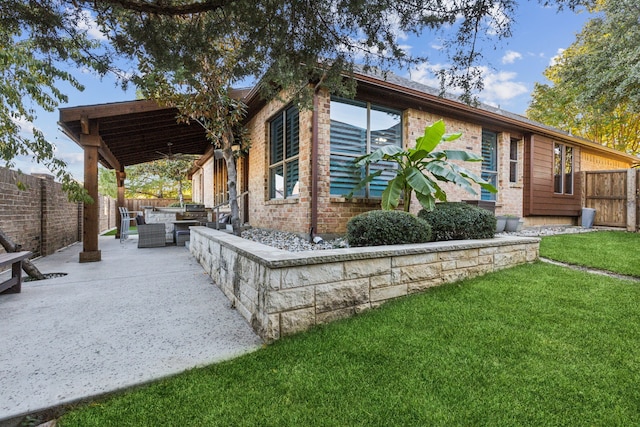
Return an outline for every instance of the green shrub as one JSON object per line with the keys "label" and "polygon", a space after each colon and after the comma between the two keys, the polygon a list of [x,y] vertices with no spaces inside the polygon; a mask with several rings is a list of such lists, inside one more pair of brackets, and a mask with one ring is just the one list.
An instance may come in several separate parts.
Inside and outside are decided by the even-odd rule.
{"label": "green shrub", "polygon": [[361,246],[372,246],[417,243],[421,243],[431,241],[431,228],[428,223],[412,214],[406,212],[389,210],[390,211],[377,210],[361,214],[350,219],[347,225],[347,238],[349,245],[354,247]]}
{"label": "green shrub", "polygon": [[422,210],[418,213],[418,217],[431,224],[434,240],[438,241],[494,238],[496,226],[496,219],[493,213],[481,208],[464,203],[458,202],[446,202],[444,203],[438,203],[433,211]]}

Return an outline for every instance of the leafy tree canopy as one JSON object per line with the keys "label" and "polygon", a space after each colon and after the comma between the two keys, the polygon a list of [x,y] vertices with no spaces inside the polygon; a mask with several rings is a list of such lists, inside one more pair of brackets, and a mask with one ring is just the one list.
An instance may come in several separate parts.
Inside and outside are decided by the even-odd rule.
{"label": "leafy tree canopy", "polygon": [[[71,188],[74,183],[64,169],[64,163],[54,159],[52,145],[36,130],[26,137],[19,123],[34,121],[34,105],[50,111],[66,100],[65,95],[57,89],[62,81],[81,89],[73,75],[63,70],[71,64],[80,70],[89,69],[101,74],[116,70],[114,58],[125,56],[138,60],[140,72],[132,76],[120,72],[124,85],[132,78],[149,95],[169,94],[167,103],[180,106],[185,121],[210,110],[212,99],[223,99],[227,88],[249,77],[259,77],[270,83],[262,86],[265,95],[272,95],[283,87],[304,87],[309,78],[320,80],[332,90],[344,94],[353,93],[353,86],[342,78],[340,72],[352,70],[355,64],[385,68],[426,60],[410,56],[402,47],[402,35],[429,32],[442,36],[451,60],[451,67],[441,73],[443,88],[461,87],[470,101],[473,91],[482,87],[481,77],[473,72],[483,57],[477,46],[479,37],[499,39],[510,35],[511,17],[517,4],[516,0],[463,0],[448,2],[437,0],[335,0],[327,2],[313,2],[294,0],[44,0],[5,0],[0,3],[0,127],[0,157],[8,163],[18,154],[34,153],[36,159],[45,163]],[[109,42],[99,43],[88,35],[88,22],[93,15]],[[215,113],[210,115],[212,140],[224,136],[234,123],[224,122],[222,132],[216,127],[221,117]],[[576,7],[582,0],[545,0],[563,7]],[[203,100],[197,97],[207,93]]]}
{"label": "leafy tree canopy", "polygon": [[633,0],[599,0],[593,10],[599,14],[587,23],[573,44],[561,54],[556,63],[545,70],[545,75],[553,84],[536,84],[527,116],[535,120],[564,129],[575,135],[596,141],[612,148],[632,154],[640,153],[640,25],[640,4]]}

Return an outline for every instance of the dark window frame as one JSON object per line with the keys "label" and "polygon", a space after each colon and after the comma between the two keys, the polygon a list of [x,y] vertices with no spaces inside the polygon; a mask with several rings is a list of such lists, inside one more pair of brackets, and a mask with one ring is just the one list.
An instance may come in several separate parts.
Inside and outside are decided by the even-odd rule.
{"label": "dark window frame", "polygon": [[[498,133],[493,131],[482,129],[481,151],[482,155],[481,177],[498,189]],[[481,191],[481,200],[488,201],[496,201],[496,194],[482,188]]]}
{"label": "dark window frame", "polygon": [[[294,105],[289,105],[277,113],[269,122],[269,145],[268,190],[269,200],[275,200],[299,197],[299,157],[300,139],[299,108]],[[282,191],[278,187],[277,176],[282,178]]]}
{"label": "dark window frame", "polygon": [[574,151],[573,147],[562,143],[554,142],[553,159],[553,165],[552,169],[553,173],[554,194],[559,195],[566,195],[570,196],[574,194],[574,169]]}
{"label": "dark window frame", "polygon": [[[351,162],[358,157],[368,154],[382,146],[382,143],[376,144],[374,140],[376,131],[372,131],[372,112],[384,112],[397,115],[400,122],[396,125],[399,129],[399,135],[394,136],[399,147],[403,147],[404,141],[404,122],[403,111],[366,101],[348,99],[332,96],[331,103],[340,103],[362,108],[366,114],[366,127],[363,140],[359,140],[357,145],[361,150],[357,153],[339,148],[334,139],[334,126],[333,121],[330,127],[330,195],[336,197],[343,196],[351,190],[371,169],[394,166],[393,162],[381,162],[358,170],[354,167],[351,172],[353,183],[351,187],[346,183],[339,183],[336,174],[336,169],[341,172],[345,181],[350,181],[348,170]],[[387,172],[387,176],[382,175],[367,185],[361,192],[354,195],[354,197],[372,199],[380,199],[383,188],[392,177]],[[386,142],[385,134],[378,137]],[[359,138],[353,137],[352,144]],[[382,129],[378,135],[385,133]]]}
{"label": "dark window frame", "polygon": [[518,153],[519,145],[520,141],[516,139],[510,139],[509,164],[509,183],[518,183],[518,174],[519,170],[518,161],[519,161],[518,157]]}

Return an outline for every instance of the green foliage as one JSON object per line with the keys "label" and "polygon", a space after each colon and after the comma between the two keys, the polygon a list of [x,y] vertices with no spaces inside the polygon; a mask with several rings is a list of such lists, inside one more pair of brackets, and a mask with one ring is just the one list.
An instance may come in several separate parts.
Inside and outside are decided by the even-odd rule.
{"label": "green foliage", "polygon": [[0,3],[0,159],[9,167],[13,166],[13,160],[17,155],[31,156],[35,162],[45,165],[62,185],[71,200],[91,202],[91,198],[66,170],[66,163],[55,157],[53,145],[47,140],[41,131],[30,124],[36,119],[36,107],[53,112],[60,102],[66,102],[67,98],[59,88],[59,84],[65,83],[78,90],[84,89],[73,75],[61,68],[65,65],[73,64],[74,68],[95,70],[102,74],[106,71],[109,58],[107,54],[87,53],[97,49],[100,44],[89,39],[83,25],[85,17],[79,9],[70,8],[64,2],[49,0],[36,2],[20,0],[5,0]]}
{"label": "green foliage", "polygon": [[457,150],[450,150],[434,151],[440,144],[457,140],[462,134],[445,135],[445,123],[440,120],[430,126],[426,126],[423,136],[417,138],[415,147],[404,150],[400,147],[391,145],[382,147],[367,155],[359,157],[355,161],[356,166],[363,167],[383,160],[393,162],[393,167],[381,168],[363,178],[347,196],[349,198],[367,184],[386,171],[395,174],[394,178],[389,181],[382,195],[382,210],[395,210],[402,199],[406,213],[410,211],[411,199],[414,192],[420,204],[427,210],[433,210],[436,200],[446,201],[446,194],[437,182],[451,182],[461,187],[472,194],[477,194],[472,187],[472,181],[495,194],[496,190],[490,183],[450,160],[474,162],[482,161],[481,157],[473,153]]}
{"label": "green foliage", "polygon": [[107,196],[114,198],[117,198],[117,187],[115,171],[99,167],[98,172],[98,190],[99,194]]}
{"label": "green foliage", "polygon": [[532,96],[532,101],[527,111],[527,116],[534,120],[563,129],[571,133],[600,143],[614,149],[632,154],[640,153],[640,58],[640,52],[637,48],[640,44],[640,10],[636,2],[628,0],[604,0],[597,2],[594,12],[600,12],[587,22],[573,44],[562,53],[555,63],[545,70],[545,75],[553,84],[536,84]]}
{"label": "green foliage", "polygon": [[364,213],[351,218],[347,224],[347,233],[346,238],[351,246],[373,246],[418,243],[423,243],[431,240],[431,227],[424,221],[409,213],[400,211],[383,211],[377,210]]}
{"label": "green foliage", "polygon": [[486,239],[493,238],[496,228],[496,218],[492,213],[484,209],[461,202],[449,202],[445,203],[437,203],[433,211],[422,210],[418,213],[418,217],[424,220],[431,225],[434,239],[436,241],[479,239]]}
{"label": "green foliage", "polygon": [[152,162],[131,166],[126,168],[126,197],[135,198],[175,198],[180,200],[184,200],[184,194],[190,195],[191,191],[191,183],[187,178],[187,174],[193,163],[193,156],[185,156],[183,157],[169,158]]}

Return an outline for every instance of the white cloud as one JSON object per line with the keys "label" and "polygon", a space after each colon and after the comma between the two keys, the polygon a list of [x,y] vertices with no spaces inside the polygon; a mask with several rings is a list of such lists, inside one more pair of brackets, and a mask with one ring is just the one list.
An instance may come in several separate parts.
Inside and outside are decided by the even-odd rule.
{"label": "white cloud", "polygon": [[557,64],[560,59],[562,55],[565,50],[564,48],[559,48],[556,53],[556,55],[551,58],[549,62],[549,66],[553,66]]}
{"label": "white cloud", "polygon": [[[478,67],[483,76],[484,89],[478,96],[482,102],[491,105],[496,106],[507,103],[514,98],[527,93],[529,91],[525,83],[516,81],[517,73],[513,72],[500,71],[496,72],[486,67]],[[447,65],[423,63],[411,69],[409,77],[410,79],[434,88],[440,88],[440,83],[434,72],[445,67]],[[459,94],[460,90],[447,89],[447,93]]]}
{"label": "white cloud", "polygon": [[513,72],[500,71],[496,72],[492,71],[485,67],[481,67],[483,74],[484,89],[479,95],[480,99],[484,102],[491,105],[499,105],[528,92],[527,86],[522,82],[514,81],[517,77],[517,73]]}
{"label": "white cloud", "polygon": [[516,60],[521,59],[522,59],[522,55],[518,52],[509,50],[503,56],[501,60],[502,64],[513,64]]}
{"label": "white cloud", "polygon": [[78,23],[78,28],[81,30],[86,31],[89,37],[98,40],[103,41],[107,39],[101,31],[100,31],[97,23],[90,11],[86,10],[81,11],[82,19]]}

